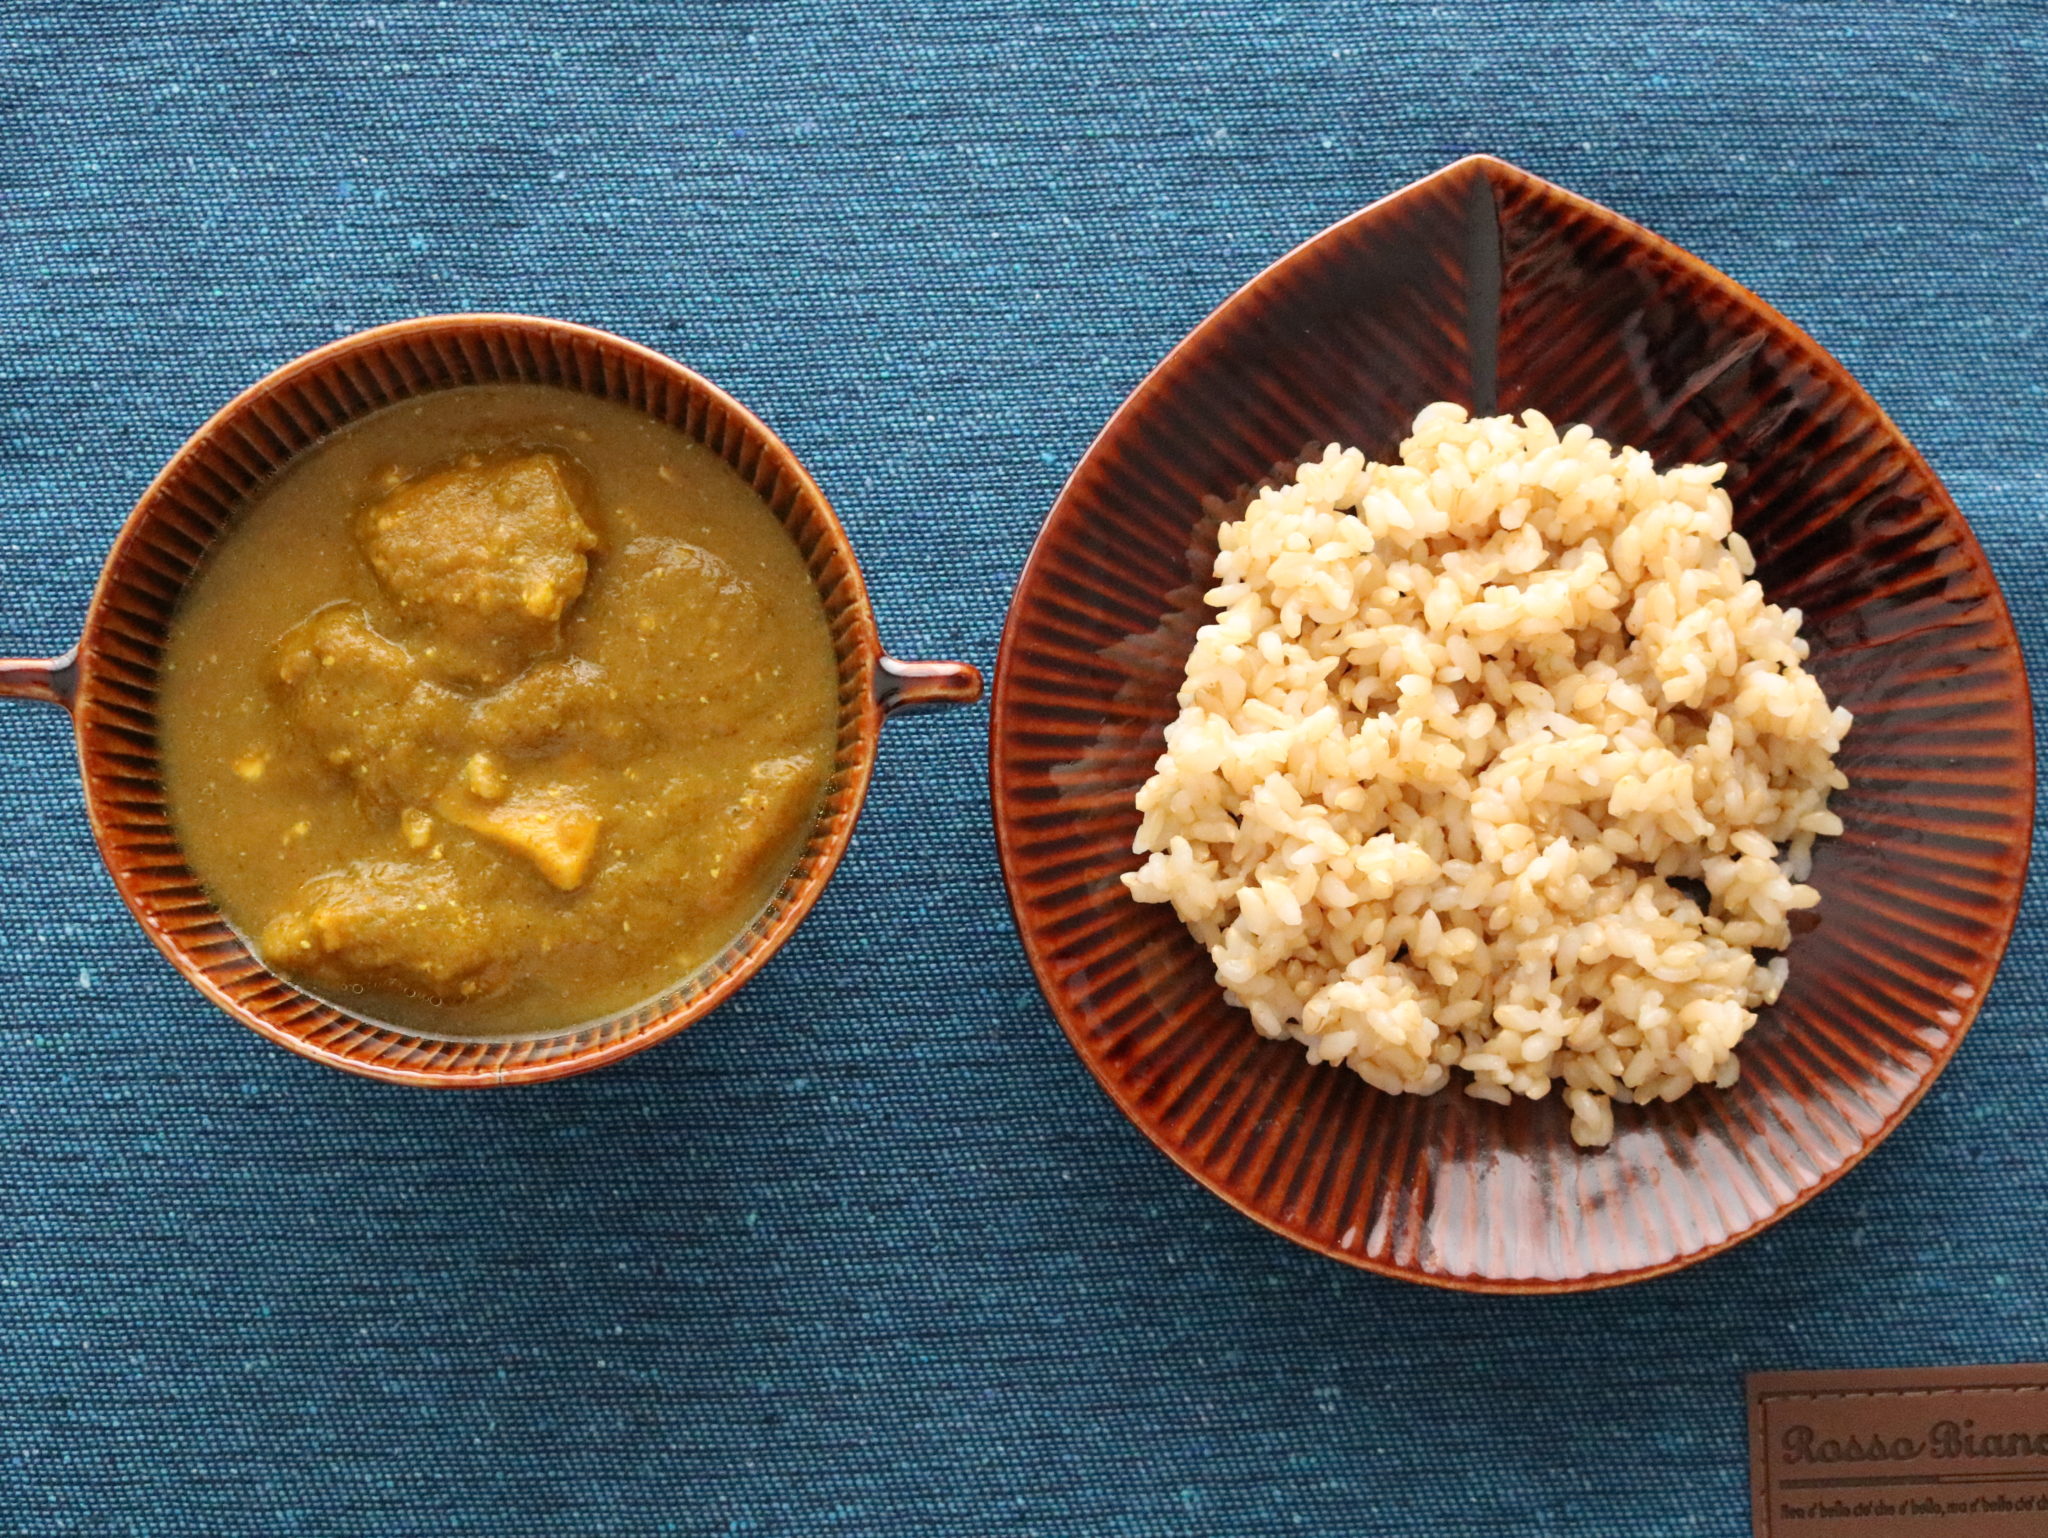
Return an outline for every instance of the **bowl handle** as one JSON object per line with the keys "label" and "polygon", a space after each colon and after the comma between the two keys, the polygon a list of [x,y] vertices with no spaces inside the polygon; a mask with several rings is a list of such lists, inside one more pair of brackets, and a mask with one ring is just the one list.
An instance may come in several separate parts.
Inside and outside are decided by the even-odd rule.
{"label": "bowl handle", "polygon": [[77,651],[75,647],[59,657],[43,659],[0,659],[0,698],[16,698],[41,700],[71,708],[76,685]]}
{"label": "bowl handle", "polygon": [[943,661],[933,662],[899,660],[885,655],[878,660],[875,675],[875,697],[884,717],[899,713],[976,703],[984,692],[981,672],[970,664]]}

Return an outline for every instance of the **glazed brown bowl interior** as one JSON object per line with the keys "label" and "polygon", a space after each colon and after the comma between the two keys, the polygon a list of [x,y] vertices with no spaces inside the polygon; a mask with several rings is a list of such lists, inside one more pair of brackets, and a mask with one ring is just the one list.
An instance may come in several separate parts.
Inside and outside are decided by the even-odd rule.
{"label": "glazed brown bowl interior", "polygon": [[[217,413],[180,451],[142,497],[108,557],[75,655],[46,664],[0,664],[0,693],[56,698],[74,710],[87,806],[99,847],[120,892],[155,943],[198,988],[236,1018],[303,1055],[351,1071],[412,1084],[469,1087],[547,1079],[596,1067],[674,1033],[703,1015],[750,976],[802,920],[845,850],[867,787],[882,719],[893,709],[973,700],[980,677],[966,665],[900,663],[883,656],[854,552],[824,497],[793,455],[753,414],[696,374],[648,349],[587,327],[520,316],[452,315],[405,322],[352,336],[288,364]],[[246,503],[304,450],[351,422],[392,403],[453,386],[519,382],[560,386],[628,404],[684,431],[720,455],[746,479],[792,535],[824,604],[838,661],[838,735],[834,768],[812,836],[770,905],[711,962],[667,993],[632,1010],[570,1031],[512,1041],[430,1038],[362,1020],[268,972],[214,906],[184,859],[166,813],[156,748],[156,670],[175,606],[207,551]]]}
{"label": "glazed brown bowl interior", "polygon": [[[2031,837],[2034,761],[2027,683],[2009,616],[1979,546],[1926,464],[1837,362],[1754,295],[1638,226],[1493,159],[1458,164],[1332,228],[1258,277],[1181,344],[1118,411],[1062,491],[1017,588],[997,668],[990,763],[999,847],[1019,929],[1047,998],[1077,1050],[1119,1106],[1186,1171],[1263,1224],[1347,1263],[1443,1286],[1556,1291],[1643,1278],[1716,1252],[1824,1188],[1898,1123],[1947,1061],[1979,1007],[2015,920]],[[1617,1107],[1614,1145],[1581,1152],[1556,1099],[1501,1108],[1457,1094],[1393,1097],[1253,1031],[1169,907],[1136,904],[1117,882],[1133,866],[1134,796],[1161,751],[1216,548],[1216,528],[1256,486],[1333,440],[1389,460],[1418,409],[1437,399],[1584,423],[1667,464],[1725,462],[1737,527],[1754,547],[1767,597],[1804,610],[1812,673],[1857,719],[1838,760],[1852,784],[1832,801],[1847,829],[1815,850],[1818,921],[1791,945],[1789,986],[1743,1044],[1738,1086],[1650,1108]]]}

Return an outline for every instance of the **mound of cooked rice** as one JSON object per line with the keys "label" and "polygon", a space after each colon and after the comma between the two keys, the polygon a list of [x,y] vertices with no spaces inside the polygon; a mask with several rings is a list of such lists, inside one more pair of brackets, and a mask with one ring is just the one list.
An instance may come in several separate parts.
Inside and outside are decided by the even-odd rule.
{"label": "mound of cooked rice", "polygon": [[1500,1102],[1562,1089],[1581,1146],[1611,1140],[1613,1099],[1643,1104],[1736,1079],[1736,1044],[1785,983],[1786,961],[1756,955],[1789,943],[1788,914],[1820,900],[1804,879],[1814,838],[1842,831],[1827,796],[1848,783],[1831,758],[1851,724],[1804,668],[1799,613],[1766,602],[1714,465],[1657,470],[1642,451],[1610,447],[1583,424],[1560,433],[1538,413],[1475,420],[1453,403],[1422,410],[1395,466],[1334,446],[1222,527],[1209,603],[1221,612],[1197,636],[1164,753],[1139,795],[1141,868],[1123,878],[1138,901],[1169,902],[1212,955],[1220,983],[1266,1036],[1288,1036],[1388,1092],[1435,1093],[1462,1067],[1467,1094]]}

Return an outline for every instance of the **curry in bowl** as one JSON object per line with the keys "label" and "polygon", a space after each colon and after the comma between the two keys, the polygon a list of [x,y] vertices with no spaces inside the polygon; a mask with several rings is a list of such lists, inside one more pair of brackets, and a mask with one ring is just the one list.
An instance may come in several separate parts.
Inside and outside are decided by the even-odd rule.
{"label": "curry in bowl", "polygon": [[169,817],[195,875],[272,970],[356,1014],[427,1035],[515,1037],[557,1031],[627,1009],[685,978],[742,933],[780,887],[803,847],[832,770],[837,662],[823,607],[799,551],[767,505],[723,459],[678,429],[622,404],[547,386],[509,383],[438,390],[368,415],[295,460],[210,551],[173,617],[158,686],[159,745]]}

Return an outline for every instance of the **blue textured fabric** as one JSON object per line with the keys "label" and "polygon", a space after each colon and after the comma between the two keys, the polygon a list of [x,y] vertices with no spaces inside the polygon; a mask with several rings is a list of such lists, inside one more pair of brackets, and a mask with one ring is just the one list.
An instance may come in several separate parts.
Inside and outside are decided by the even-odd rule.
{"label": "blue textured fabric", "polygon": [[[1252,1226],[1180,1175],[1121,1119],[1076,1061],[1034,989],[1002,903],[985,797],[983,710],[893,727],[853,856],[787,952],[704,1027],[604,1073],[519,1093],[437,1096],[349,1079],[290,1056],[216,1014],[173,977],[118,904],[90,846],[61,714],[15,704],[0,730],[0,1530],[29,1534],[674,1533],[1732,1535],[1747,1532],[1741,1375],[1753,1369],[2048,1358],[2048,958],[2038,884],[1991,1002],[1951,1070],[1888,1146],[1808,1208],[1719,1260],[1609,1295],[1519,1301],[1446,1295],[1347,1272]],[[1488,148],[1645,222],[1755,287],[1842,357],[1928,455],[1977,527],[2042,665],[2048,490],[2048,10],[2036,3],[1091,6],[747,4],[5,4],[0,20],[0,655],[58,651],[73,637],[108,539],[156,467],[230,393],[299,351],[365,325],[432,310],[506,307],[598,323],[685,359],[762,412],[818,474],[863,553],[886,639],[899,653],[991,661],[1009,588],[1061,479],[1122,395],[1207,311],[1268,260],[1340,216],[1467,151]]]}

